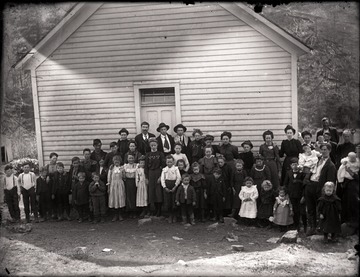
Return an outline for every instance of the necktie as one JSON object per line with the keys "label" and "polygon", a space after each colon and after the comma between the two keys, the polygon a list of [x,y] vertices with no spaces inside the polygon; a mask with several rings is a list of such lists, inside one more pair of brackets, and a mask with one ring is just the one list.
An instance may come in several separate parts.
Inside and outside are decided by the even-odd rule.
{"label": "necktie", "polygon": [[184,137],[182,136],[180,140],[181,140],[181,143],[184,147]]}
{"label": "necktie", "polygon": [[166,136],[165,137],[164,147],[167,149],[170,149],[169,143],[168,142]]}

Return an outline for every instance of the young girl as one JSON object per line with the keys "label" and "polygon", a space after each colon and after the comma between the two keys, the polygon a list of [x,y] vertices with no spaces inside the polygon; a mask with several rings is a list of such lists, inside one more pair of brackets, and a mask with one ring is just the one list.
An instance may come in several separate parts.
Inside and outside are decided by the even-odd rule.
{"label": "young girl", "polygon": [[187,173],[185,170],[185,161],[181,159],[177,161],[176,164],[176,165],[178,168],[181,176],[186,173]]}
{"label": "young girl", "polygon": [[247,176],[247,174],[243,167],[244,166],[244,162],[239,159],[235,161],[235,169],[233,173],[233,186],[232,184],[233,191],[234,197],[233,195],[232,215],[235,219],[238,219],[238,215],[240,207],[240,202],[239,195],[241,188],[244,184],[244,181]]}
{"label": "young girl", "polygon": [[284,187],[280,187],[279,190],[279,196],[275,198],[275,203],[273,209],[273,223],[280,226],[280,231],[282,232],[286,230],[289,225],[293,224],[293,209],[288,195],[286,192]]}
{"label": "young girl", "polygon": [[136,142],[133,140],[129,140],[129,146],[128,144],[129,151],[125,154],[124,158],[124,162],[125,164],[128,163],[128,155],[130,155],[131,154],[134,158],[134,163],[138,163],[139,157],[141,156],[140,152],[137,151]]}
{"label": "young girl", "polygon": [[233,196],[232,183],[233,185],[232,179],[233,175],[233,171],[231,167],[225,161],[225,157],[220,154],[217,159],[219,168],[221,169],[222,173],[222,177],[223,177],[226,188],[225,200],[223,208],[224,210],[222,215],[226,216],[231,213]]}
{"label": "young girl", "polygon": [[264,163],[264,161],[262,155],[258,154],[254,156],[255,162],[255,163],[252,169],[251,168],[250,176],[253,178],[254,182],[257,186],[258,191],[260,191],[261,187],[261,183],[262,184],[264,180],[270,180],[271,178],[271,174],[270,170]]}
{"label": "young girl", "polygon": [[204,144],[202,138],[203,133],[202,132],[200,129],[194,129],[194,130],[192,134],[194,138],[194,140],[190,143],[189,147],[191,155],[191,160],[190,162],[192,163],[196,161],[197,162],[203,157],[204,153],[203,154]]}
{"label": "young girl", "polygon": [[203,173],[208,183],[211,178],[213,173],[213,171],[217,166],[217,159],[213,153],[212,147],[210,146],[205,146],[204,150],[205,154],[205,156],[199,160],[200,170],[201,173]]}
{"label": "young girl", "polygon": [[331,233],[330,242],[337,242],[336,235],[341,233],[340,211],[341,213],[341,201],[335,194],[335,186],[333,182],[325,182],[323,189],[323,195],[319,199],[317,209],[319,214],[320,222],[320,228],[324,235],[324,241],[325,243],[329,241],[328,234]]}
{"label": "young girl", "polygon": [[174,158],[170,155],[169,154],[166,158],[166,164],[167,166],[162,169],[161,178],[161,184],[164,190],[164,200],[166,208],[169,213],[168,221],[169,223],[173,223],[175,218],[175,196],[177,188],[181,181],[181,177],[180,173],[178,169],[174,164]]}
{"label": "young girl", "polygon": [[137,168],[137,164],[135,162],[134,164],[135,158],[132,153],[127,156],[129,162],[124,164],[125,182],[126,205],[126,211],[127,211],[130,218],[135,218],[136,214],[135,215],[136,209],[136,197],[137,191],[135,177],[135,173]]}
{"label": "young girl", "polygon": [[205,222],[205,217],[206,201],[205,197],[207,188],[205,179],[204,175],[200,172],[200,165],[196,162],[195,161],[192,165],[192,171],[190,184],[194,187],[196,194],[196,201],[195,214],[196,218],[200,220],[201,222]]}
{"label": "young girl", "polygon": [[112,160],[113,166],[108,172],[108,183],[107,183],[109,198],[108,204],[109,208],[115,209],[115,213],[112,222],[118,221],[122,221],[124,220],[121,213],[121,209],[125,207],[126,203],[125,186],[123,180],[125,176],[124,170],[122,166],[120,166],[121,162],[121,156],[114,156]]}
{"label": "young girl", "polygon": [[273,188],[272,184],[269,180],[265,180],[262,184],[261,186],[261,190],[259,191],[258,206],[258,212],[257,216],[258,220],[258,226],[260,227],[264,227],[268,226],[270,222],[269,219],[273,214],[273,208],[275,201],[275,192]]}
{"label": "young girl", "polygon": [[187,157],[186,154],[182,153],[182,148],[183,148],[182,144],[176,142],[174,147],[175,153],[171,155],[174,159],[174,163],[176,164],[178,160],[184,160],[185,164],[185,172],[188,172],[190,165]]}
{"label": "young girl", "polygon": [[278,147],[273,141],[274,136],[272,131],[268,130],[263,133],[263,138],[265,143],[260,146],[259,150],[259,154],[261,154],[264,158],[264,163],[270,170],[271,175],[271,179],[270,180],[275,190],[279,187],[280,183],[281,170],[281,166],[279,154],[279,149]]}
{"label": "young girl", "polygon": [[163,200],[163,189],[161,185],[160,178],[163,166],[165,168],[165,158],[163,152],[158,151],[158,142],[156,138],[150,138],[149,141],[151,152],[146,153],[145,162],[145,174],[148,184],[148,191],[149,207],[149,211],[155,207],[155,214],[158,218],[161,214],[161,208]]}
{"label": "young girl", "polygon": [[254,185],[254,180],[250,177],[246,177],[244,181],[245,186],[242,186],[239,196],[240,200],[242,201],[239,213],[239,216],[243,219],[244,219],[246,224],[249,225],[253,222],[257,215],[257,205],[256,201],[258,197],[258,191],[256,185]]}
{"label": "young girl", "polygon": [[9,212],[11,217],[11,221],[15,223],[20,221],[20,215],[19,200],[21,195],[20,190],[20,188],[18,182],[18,178],[14,175],[13,171],[13,167],[9,164],[4,167],[5,172],[5,176],[1,176],[1,185],[2,185],[0,189],[4,189],[4,193],[5,201],[8,207]]}
{"label": "young girl", "polygon": [[145,156],[142,155],[139,159],[139,163],[135,173],[135,177],[137,190],[136,201],[136,205],[141,211],[140,218],[144,218],[146,214],[146,210],[148,203],[147,185],[145,179],[145,174],[144,170],[145,164]]}
{"label": "young girl", "polygon": [[196,194],[194,189],[190,184],[190,176],[186,172],[182,178],[182,182],[176,193],[176,202],[177,206],[181,206],[182,221],[183,225],[187,223],[187,217],[189,217],[191,226],[195,224],[193,209],[193,208],[196,204]]}
{"label": "young girl", "polygon": [[243,152],[239,154],[239,159],[243,160],[244,162],[244,168],[248,176],[250,175],[250,172],[254,164],[254,156],[252,151],[251,150],[253,147],[253,145],[250,140],[245,140],[241,145],[243,149]]}
{"label": "young girl", "polygon": [[36,183],[36,187],[37,201],[39,204],[39,212],[41,217],[40,219],[41,223],[43,221],[49,220],[51,217],[51,206],[52,202],[51,195],[51,185],[49,181],[47,181],[47,177],[48,173],[46,169],[46,167],[41,167],[39,173],[40,171],[40,176],[37,178]]}

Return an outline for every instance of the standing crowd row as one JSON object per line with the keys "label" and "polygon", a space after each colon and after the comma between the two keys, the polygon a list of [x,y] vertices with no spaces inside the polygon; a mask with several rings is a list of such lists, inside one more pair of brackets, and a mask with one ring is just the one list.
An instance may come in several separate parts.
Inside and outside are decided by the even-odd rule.
{"label": "standing crowd row", "polygon": [[23,166],[23,173],[16,177],[10,164],[5,167],[6,174],[2,180],[5,192],[5,199],[14,222],[20,220],[20,213],[18,205],[19,194],[23,196],[26,219],[30,223],[30,213],[34,214],[36,222],[50,219],[71,220],[70,211],[73,206],[78,214],[78,221],[104,222],[109,207],[113,214],[112,221],[123,220],[125,216],[130,218],[152,216],[161,216],[163,211],[167,214],[169,224],[178,220],[195,225],[196,221],[217,220],[224,223],[224,215],[236,218],[240,224],[255,224],[260,227],[270,227],[274,224],[281,226],[281,230],[290,226],[300,230],[301,221],[307,235],[313,235],[318,227],[323,231],[325,241],[331,233],[330,240],[335,240],[336,234],[341,233],[340,224],[345,222],[358,228],[358,187],[359,161],[355,153],[355,147],[350,141],[351,133],[347,130],[343,132],[344,143],[338,144],[339,138],[335,129],[329,126],[329,118],[323,118],[323,129],[317,133],[316,142],[312,142],[312,134],[307,131],[302,132],[299,140],[294,138],[296,131],[290,124],[284,129],[286,136],[279,147],[273,142],[274,136],[272,131],[268,130],[263,133],[264,144],[261,145],[257,154],[252,153],[253,145],[248,139],[241,144],[243,150],[240,154],[237,147],[231,144],[232,133],[226,131],[221,134],[221,144],[213,145],[214,137],[208,134],[204,136],[200,129],[195,129],[192,134],[193,140],[185,135],[187,128],[181,124],[174,127],[175,137],[168,134],[169,126],[163,123],[158,126],[159,137],[149,133],[149,125],[146,121],[141,124],[142,133],[138,134],[133,141],[128,139],[129,132],[124,128],[119,131],[120,140],[110,143],[110,153],[103,152],[101,139],[93,139],[93,151],[87,148],[83,150],[84,159],[73,156],[69,172],[65,172],[63,163],[59,162],[57,153],[50,153],[50,163],[40,169],[40,176],[36,177],[27,164]]}

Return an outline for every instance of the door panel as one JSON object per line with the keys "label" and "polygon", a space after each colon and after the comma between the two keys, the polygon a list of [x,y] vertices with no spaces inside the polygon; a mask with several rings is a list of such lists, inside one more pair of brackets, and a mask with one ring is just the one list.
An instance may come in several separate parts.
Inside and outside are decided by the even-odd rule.
{"label": "door panel", "polygon": [[168,125],[170,126],[170,128],[168,132],[169,134],[173,134],[173,127],[175,126],[176,122],[176,113],[175,106],[170,106],[166,105],[168,106],[145,106],[141,107],[141,122],[146,121],[150,124],[149,132],[155,134],[157,137],[159,133],[156,130],[156,129],[162,121],[163,122]]}

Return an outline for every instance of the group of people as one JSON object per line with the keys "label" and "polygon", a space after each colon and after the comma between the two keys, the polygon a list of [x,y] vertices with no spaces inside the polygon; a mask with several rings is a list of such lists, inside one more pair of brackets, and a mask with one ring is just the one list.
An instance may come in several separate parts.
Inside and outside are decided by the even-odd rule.
{"label": "group of people", "polygon": [[220,135],[221,143],[217,145],[213,144],[214,137],[208,134],[204,136],[201,130],[195,128],[192,134],[193,139],[185,135],[187,128],[180,123],[174,127],[175,137],[167,133],[170,127],[164,123],[160,123],[157,129],[159,136],[149,133],[149,122],[140,123],[142,132],[132,140],[128,139],[129,132],[124,127],[119,131],[120,139],[116,142],[110,142],[110,153],[103,152],[101,139],[93,139],[93,152],[88,148],[83,150],[83,159],[72,157],[69,173],[64,170],[64,164],[58,161],[58,154],[50,153],[50,163],[40,169],[40,176],[36,177],[27,164],[23,165],[23,172],[16,177],[10,164],[5,167],[5,175],[2,180],[5,192],[5,199],[13,221],[20,221],[18,200],[21,193],[23,197],[26,221],[30,223],[30,213],[34,214],[35,222],[53,219],[59,220],[70,219],[70,212],[72,208],[78,212],[78,221],[104,222],[109,209],[113,213],[112,221],[122,221],[125,217],[130,218],[153,216],[161,216],[165,211],[169,223],[180,221],[191,224],[213,220],[224,222],[224,216],[230,216],[237,219],[240,224],[253,225],[270,228],[275,224],[282,230],[292,227],[300,230],[301,222],[306,235],[313,235],[319,227],[324,234],[325,241],[336,241],[336,235],[341,232],[340,223],[348,223],[358,228],[359,160],[355,153],[355,145],[350,142],[351,132],[347,129],[342,134],[344,142],[340,145],[337,131],[329,126],[329,118],[323,118],[323,129],[316,134],[316,142],[312,142],[312,133],[304,131],[295,139],[296,130],[290,124],[284,129],[286,136],[279,147],[273,142],[274,134],[269,129],[262,134],[264,141],[255,155],[252,151],[254,145],[248,140],[241,144],[243,151],[239,153],[238,148],[231,144],[232,133],[225,131]]}

